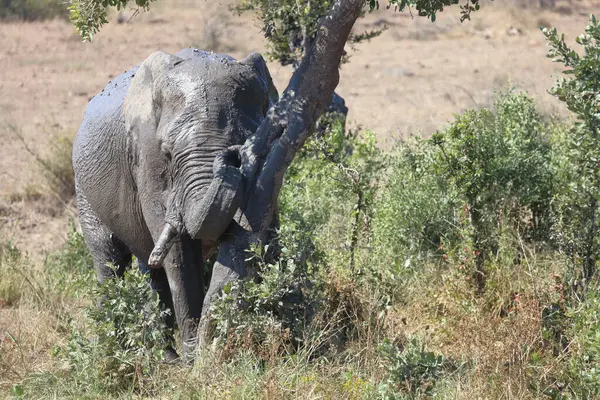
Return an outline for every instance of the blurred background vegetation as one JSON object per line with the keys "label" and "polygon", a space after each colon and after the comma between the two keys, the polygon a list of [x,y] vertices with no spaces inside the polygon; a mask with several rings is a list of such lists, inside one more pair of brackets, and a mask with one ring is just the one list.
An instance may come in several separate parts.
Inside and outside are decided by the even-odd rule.
{"label": "blurred background vegetation", "polygon": [[42,20],[56,18],[68,18],[68,13],[67,6],[64,1],[60,0],[2,0],[0,3],[0,20],[18,20],[29,21]]}

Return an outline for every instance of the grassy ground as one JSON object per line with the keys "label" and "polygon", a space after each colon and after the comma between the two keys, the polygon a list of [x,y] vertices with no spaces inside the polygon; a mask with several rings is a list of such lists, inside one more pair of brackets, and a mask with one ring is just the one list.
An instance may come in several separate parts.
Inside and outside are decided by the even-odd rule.
{"label": "grassy ground", "polygon": [[[404,300],[388,309],[383,317],[378,315],[380,298],[377,288],[358,288],[355,283],[333,274],[325,279],[333,286],[327,290],[344,299],[330,323],[292,354],[287,356],[272,341],[257,348],[251,345],[230,349],[221,347],[200,354],[198,363],[192,370],[176,366],[154,365],[149,373],[142,362],[136,372],[124,367],[112,369],[99,361],[92,347],[75,347],[73,334],[80,333],[92,336],[99,333],[86,326],[90,318],[84,311],[89,302],[90,287],[94,284],[91,274],[71,266],[89,262],[77,238],[72,247],[40,268],[13,254],[10,248],[3,248],[1,297],[5,303],[2,312],[4,336],[0,344],[0,387],[5,396],[21,395],[25,398],[99,398],[114,397],[151,398],[321,398],[342,399],[376,398],[394,392],[402,398],[417,397],[429,386],[420,379],[431,379],[436,398],[477,399],[504,398],[547,398],[531,388],[536,385],[541,392],[557,383],[551,378],[564,367],[544,342],[542,327],[542,311],[557,295],[552,272],[561,272],[561,265],[532,254],[524,265],[499,282],[507,286],[502,292],[519,294],[518,300],[506,298],[477,298],[457,267],[425,266],[404,292]],[[336,321],[350,331],[342,346],[338,344]],[[317,356],[315,350],[329,340],[327,356]],[[387,353],[381,349],[384,337],[393,343]],[[121,387],[109,386],[110,379],[120,383]],[[502,308],[512,303],[511,309],[503,314]],[[417,370],[428,364],[425,372]],[[430,359],[438,353],[441,359]]]}

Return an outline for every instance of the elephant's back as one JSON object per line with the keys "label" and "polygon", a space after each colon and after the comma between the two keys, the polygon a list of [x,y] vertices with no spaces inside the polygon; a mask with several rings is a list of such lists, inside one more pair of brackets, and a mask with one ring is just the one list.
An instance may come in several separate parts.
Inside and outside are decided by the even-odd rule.
{"label": "elephant's back", "polygon": [[199,59],[206,60],[206,62],[227,62],[234,63],[238,61],[230,56],[225,54],[221,54],[210,52],[204,51],[197,48],[186,48],[174,54],[177,56],[184,59]]}
{"label": "elephant's back", "polygon": [[134,77],[139,65],[136,65],[110,81],[108,83],[105,88],[95,95],[89,102],[84,114],[84,119],[98,117],[116,109],[122,108],[130,86],[131,82]]}
{"label": "elephant's back", "polygon": [[136,65],[110,81],[106,86],[90,100],[84,112],[82,123],[80,127],[74,144],[73,155],[74,163],[77,164],[80,157],[86,157],[95,151],[97,146],[102,142],[110,139],[111,136],[125,134],[125,121],[123,111],[123,107],[125,98],[132,80],[139,66],[140,65]]}
{"label": "elephant's back", "polygon": [[[116,113],[122,115],[123,106],[131,83],[140,65],[138,64],[108,82],[105,88],[92,97],[84,113],[84,119],[83,123],[90,122],[99,122],[109,116],[114,117]],[[215,62],[228,63],[233,63],[238,62],[232,57],[227,55],[204,51],[196,48],[186,48],[176,53],[176,56],[186,59],[199,59],[206,60],[207,63]],[[121,122],[124,124],[124,118]]]}

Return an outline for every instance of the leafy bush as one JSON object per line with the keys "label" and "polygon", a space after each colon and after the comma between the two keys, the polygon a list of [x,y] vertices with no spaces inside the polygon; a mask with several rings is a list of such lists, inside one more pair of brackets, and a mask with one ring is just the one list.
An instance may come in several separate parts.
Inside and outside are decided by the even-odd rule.
{"label": "leafy bush", "polygon": [[338,265],[349,266],[351,270],[362,264],[355,259],[370,240],[369,232],[376,193],[385,168],[386,158],[376,144],[374,132],[366,131],[360,135],[358,131],[345,132],[343,118],[335,118],[326,124],[327,128],[324,134],[311,138],[298,155],[296,161],[288,170],[279,203],[283,233],[292,230],[302,235],[313,235],[312,239],[321,255],[328,253],[327,261]]}
{"label": "leafy bush", "polygon": [[435,135],[431,142],[439,148],[437,164],[438,173],[445,177],[458,192],[461,200],[468,210],[472,228],[472,240],[477,252],[475,278],[481,291],[485,283],[484,263],[486,258],[497,252],[499,234],[503,225],[508,225],[520,234],[540,233],[549,227],[550,203],[552,192],[552,177],[549,172],[549,148],[546,129],[541,116],[536,110],[533,100],[523,94],[514,94],[510,91],[499,94],[496,100],[494,110],[469,111],[460,116],[444,133]]}
{"label": "leafy bush", "polygon": [[508,90],[497,94],[494,109],[471,110],[459,115],[449,127],[426,141],[415,139],[400,144],[393,159],[387,185],[377,205],[376,217],[373,224],[376,252],[380,254],[385,264],[394,266],[396,276],[419,267],[414,262],[431,255],[441,258],[449,251],[465,248],[475,253],[474,277],[480,291],[485,285],[484,260],[498,254],[501,236],[507,232],[531,240],[545,240],[544,234],[551,225],[550,205],[553,193],[553,175],[550,166],[550,141],[551,127],[536,110],[533,100],[525,95]]}
{"label": "leafy bush", "polygon": [[416,396],[431,396],[435,394],[435,387],[437,382],[445,377],[456,368],[453,363],[440,354],[426,351],[424,346],[418,339],[413,338],[401,349],[388,340],[383,341],[378,350],[382,354],[387,375],[385,383],[381,385],[380,391],[383,398],[390,399],[414,398]]}
{"label": "leafy bush", "polygon": [[412,138],[397,145],[386,179],[385,186],[376,203],[372,231],[374,253],[384,265],[393,266],[394,275],[401,277],[404,272],[414,272],[429,254],[437,250],[443,242],[457,243],[457,216],[455,210],[458,204],[456,190],[441,177],[434,168],[438,150],[420,138]]}
{"label": "leafy bush", "polygon": [[600,78],[598,58],[600,51],[600,22],[592,15],[584,35],[577,37],[576,42],[583,47],[583,57],[568,47],[563,36],[559,37],[556,29],[542,29],[550,47],[548,57],[562,64],[568,69],[564,72],[571,78],[560,78],[551,92],[566,104],[569,109],[574,112],[578,120],[565,139],[566,153],[571,162],[571,167],[565,170],[566,179],[562,191],[557,191],[557,218],[562,222],[556,234],[579,272],[578,276],[583,285],[596,274],[596,264],[599,258],[600,235],[598,225],[598,214],[600,210],[600,165],[597,161],[600,157],[600,150],[598,146],[598,138],[600,134],[600,96]]}
{"label": "leafy bush", "polygon": [[49,19],[60,17],[66,18],[67,14],[67,8],[61,0],[0,0],[0,20],[5,19],[15,19],[29,21]]}
{"label": "leafy bush", "polygon": [[98,300],[86,308],[86,317],[81,326],[73,322],[68,345],[59,352],[67,365],[69,371],[62,378],[69,381],[71,387],[82,393],[87,391],[111,394],[145,391],[162,358],[164,350],[168,343],[164,319],[167,311],[159,309],[158,295],[150,288],[146,276],[140,272],[139,268],[132,268],[124,273],[123,279],[108,279],[101,285],[91,288],[90,298]]}
{"label": "leafy bush", "polygon": [[[58,393],[73,394],[116,394],[147,389],[149,378],[156,369],[167,342],[166,329],[163,318],[167,312],[159,309],[158,296],[150,287],[146,278],[135,265],[126,272],[123,279],[108,279],[102,285],[98,285],[93,274],[92,260],[81,233],[76,230],[75,224],[71,222],[67,241],[62,249],[49,255],[44,262],[43,273],[36,273],[30,265],[23,267],[22,276],[26,279],[28,292],[34,294],[35,305],[46,310],[55,317],[62,330],[70,333],[67,346],[57,346],[51,351],[66,367],[58,375],[44,373],[27,377],[16,389],[22,395],[41,395],[54,396]],[[11,246],[4,254],[4,259],[16,263],[22,255]],[[75,315],[77,301],[86,304],[82,318]]]}
{"label": "leafy bush", "polygon": [[305,338],[305,325],[310,322],[314,312],[315,297],[305,266],[296,264],[295,260],[287,257],[287,250],[284,245],[282,257],[275,263],[266,263],[263,257],[266,250],[255,249],[253,257],[259,271],[259,279],[233,282],[225,288],[221,296],[210,309],[215,326],[215,335],[228,353],[235,353],[241,348],[250,350],[267,360],[272,360],[274,356],[293,353]]}
{"label": "leafy bush", "polygon": [[343,293],[342,283],[332,284],[332,276],[343,276],[348,273],[357,275],[364,262],[357,260],[369,238],[368,229],[378,179],[383,169],[383,157],[375,145],[374,136],[367,131],[361,138],[357,132],[345,133],[343,119],[334,118],[326,124],[327,128],[323,134],[310,140],[288,172],[279,203],[280,224],[278,239],[281,253],[277,262],[266,261],[267,247],[254,249],[247,261],[254,260],[258,274],[257,279],[232,283],[213,306],[212,315],[215,321],[215,333],[227,351],[238,347],[249,348],[267,358],[272,357],[271,352],[288,354],[296,352],[299,347],[311,347],[313,352],[324,344],[323,335],[329,335],[318,330],[325,326],[343,336],[349,326],[356,321],[341,315],[362,306],[352,293]]}

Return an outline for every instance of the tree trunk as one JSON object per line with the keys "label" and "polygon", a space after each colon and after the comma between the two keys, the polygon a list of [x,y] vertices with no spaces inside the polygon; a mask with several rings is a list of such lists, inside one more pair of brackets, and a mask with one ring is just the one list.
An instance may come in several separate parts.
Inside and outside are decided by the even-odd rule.
{"label": "tree trunk", "polygon": [[596,217],[597,199],[592,195],[589,205],[591,212],[585,245],[586,250],[584,260],[582,275],[582,281],[584,289],[587,288],[588,284],[594,276],[596,272],[596,224]]}
{"label": "tree trunk", "polygon": [[471,221],[473,228],[473,241],[475,249],[475,269],[473,273],[473,280],[476,287],[477,293],[481,295],[485,291],[486,277],[484,267],[485,259],[487,255],[488,249],[483,236],[484,231],[482,221],[482,216],[479,207],[471,205]]}
{"label": "tree trunk", "polygon": [[242,147],[243,163],[242,167],[246,189],[243,216],[238,216],[224,235],[220,245],[218,257],[214,266],[210,285],[205,298],[199,330],[199,346],[204,347],[211,336],[210,305],[212,300],[228,282],[248,275],[245,263],[245,252],[252,243],[265,243],[274,218],[284,174],[297,152],[301,148],[312,131],[318,118],[332,98],[332,94],[339,81],[339,64],[349,35],[365,4],[365,0],[336,0],[330,12],[320,23],[316,37],[295,72],[277,104],[272,108],[258,130]]}

